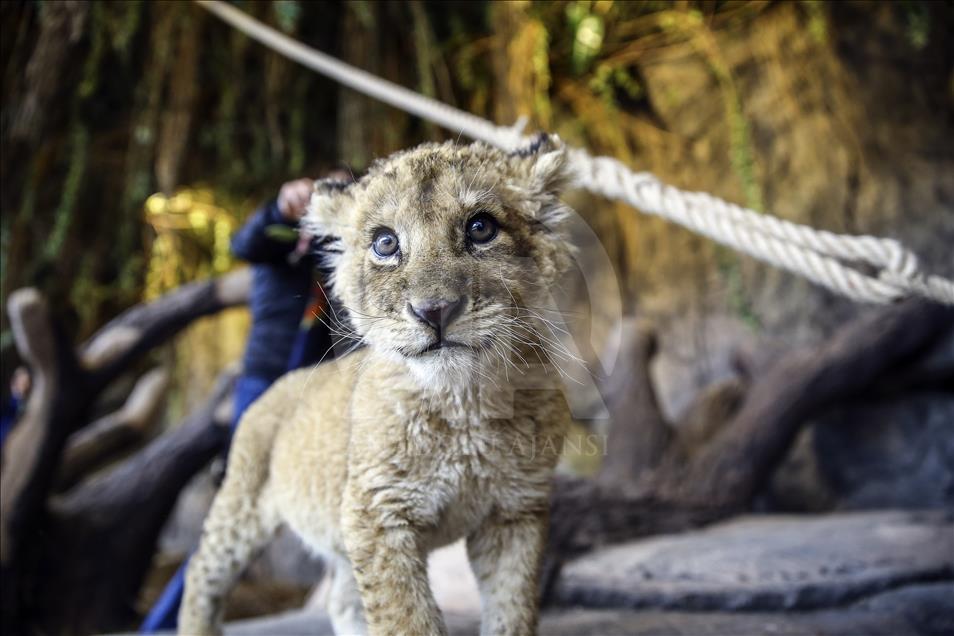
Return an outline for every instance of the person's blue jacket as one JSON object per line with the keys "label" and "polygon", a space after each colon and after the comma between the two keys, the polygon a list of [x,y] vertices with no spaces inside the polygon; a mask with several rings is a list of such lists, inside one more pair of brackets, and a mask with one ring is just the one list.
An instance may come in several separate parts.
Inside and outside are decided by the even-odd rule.
{"label": "person's blue jacket", "polygon": [[264,379],[270,383],[286,372],[315,276],[314,259],[310,254],[299,258],[295,250],[297,239],[296,225],[286,220],[280,213],[276,200],[271,200],[258,210],[232,238],[231,246],[233,254],[253,265],[253,280],[249,305],[252,315],[252,325],[243,361],[243,374]]}

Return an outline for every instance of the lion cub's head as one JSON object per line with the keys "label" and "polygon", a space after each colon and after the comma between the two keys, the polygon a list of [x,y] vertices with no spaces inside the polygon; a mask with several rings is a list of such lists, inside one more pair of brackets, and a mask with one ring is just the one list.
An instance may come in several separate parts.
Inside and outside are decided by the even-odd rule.
{"label": "lion cub's head", "polygon": [[318,180],[304,225],[315,235],[334,237],[328,248],[333,269],[332,290],[346,309],[355,330],[370,347],[407,361],[413,370],[429,375],[470,368],[480,361],[504,361],[521,347],[534,346],[533,319],[550,286],[569,264],[570,248],[559,226],[569,211],[557,198],[568,179],[565,153],[558,140],[541,136],[527,148],[510,154],[485,145],[425,144],[377,162],[363,178],[352,184]]}

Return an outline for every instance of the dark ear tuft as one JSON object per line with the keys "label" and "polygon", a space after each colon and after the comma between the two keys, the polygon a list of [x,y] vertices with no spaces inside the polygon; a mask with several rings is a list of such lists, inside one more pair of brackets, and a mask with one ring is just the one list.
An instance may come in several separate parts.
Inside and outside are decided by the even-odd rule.
{"label": "dark ear tuft", "polygon": [[524,158],[546,151],[552,146],[549,133],[541,132],[534,135],[529,144],[515,150],[510,154]]}
{"label": "dark ear tuft", "polygon": [[556,194],[563,190],[571,181],[567,156],[563,143],[559,136],[542,133],[535,136],[529,144],[510,154],[511,160],[516,167],[517,173],[523,177],[523,187],[529,191],[541,194]]}

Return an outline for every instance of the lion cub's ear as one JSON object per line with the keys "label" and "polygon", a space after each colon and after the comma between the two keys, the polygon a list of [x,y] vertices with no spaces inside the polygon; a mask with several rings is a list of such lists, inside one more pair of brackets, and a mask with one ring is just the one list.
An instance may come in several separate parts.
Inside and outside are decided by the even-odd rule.
{"label": "lion cub's ear", "polygon": [[558,136],[540,132],[528,144],[513,151],[510,156],[517,165],[517,170],[523,181],[521,185],[535,195],[559,195],[572,181],[564,144]]}
{"label": "lion cub's ear", "polygon": [[514,170],[514,177],[509,184],[511,189],[521,194],[525,201],[524,208],[529,215],[546,226],[556,229],[567,217],[569,210],[559,199],[559,195],[570,185],[573,179],[564,145],[558,136],[541,133],[533,138],[530,143],[510,153],[510,160]]}
{"label": "lion cub's ear", "polygon": [[323,267],[335,270],[344,250],[344,236],[348,233],[351,223],[350,214],[353,203],[353,195],[354,181],[330,178],[316,180],[308,209],[300,224],[301,229],[314,237],[319,261]]}
{"label": "lion cub's ear", "polygon": [[351,201],[350,190],[354,182],[335,179],[319,179],[314,182],[314,188],[306,214],[302,220],[302,228],[317,237],[335,237],[340,238],[347,224],[347,206]]}

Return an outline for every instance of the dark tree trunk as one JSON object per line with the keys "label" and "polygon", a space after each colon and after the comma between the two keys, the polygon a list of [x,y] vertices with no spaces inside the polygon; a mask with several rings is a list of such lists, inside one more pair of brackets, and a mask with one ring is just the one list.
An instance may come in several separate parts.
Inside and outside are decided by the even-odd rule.
{"label": "dark tree trunk", "polygon": [[97,420],[71,436],[64,451],[57,480],[57,491],[65,491],[76,485],[81,479],[110,462],[133,446],[144,441],[151,428],[155,424],[168,387],[169,374],[160,368],[145,374],[140,378],[122,408]]}
{"label": "dark tree trunk", "polygon": [[650,366],[657,350],[656,334],[647,326],[624,321],[620,351],[620,362],[612,375],[602,385],[603,396],[610,409],[611,425],[607,440],[607,449],[599,476],[601,483],[608,486],[632,483],[653,469],[670,443],[674,431],[661,412],[650,372]]}
{"label": "dark tree trunk", "polygon": [[[139,387],[147,396],[131,394],[126,406],[88,435],[95,441],[106,442],[104,449],[79,435],[67,451],[68,438],[87,425],[89,409],[103,389],[148,350],[167,341],[195,319],[247,301],[250,279],[244,269],[216,279],[188,285],[154,302],[132,308],[98,332],[76,355],[71,344],[57,331],[44,298],[33,288],[13,293],[7,308],[20,355],[32,369],[34,386],[21,419],[5,445],[0,498],[0,569],[3,578],[2,623],[5,633],[19,634],[39,627],[46,633],[83,633],[111,626],[123,626],[151,559],[157,536],[182,487],[227,442],[227,415],[217,411],[227,403],[232,373],[222,380],[208,403],[186,422],[104,474],[82,481],[85,474],[126,444],[128,434],[152,417],[158,391]],[[68,483],[79,483],[74,489],[55,497],[52,489],[64,473]]]}
{"label": "dark tree trunk", "polygon": [[66,495],[51,502],[47,527],[49,548],[42,553],[36,571],[46,574],[30,604],[39,609],[29,622],[52,633],[62,633],[65,625],[73,634],[122,629],[135,617],[134,604],[150,565],[159,534],[181,491],[192,477],[214,457],[225,449],[229,436],[228,400],[235,375],[230,373],[223,376],[207,402],[175,429],[160,437],[105,475],[91,479]]}

